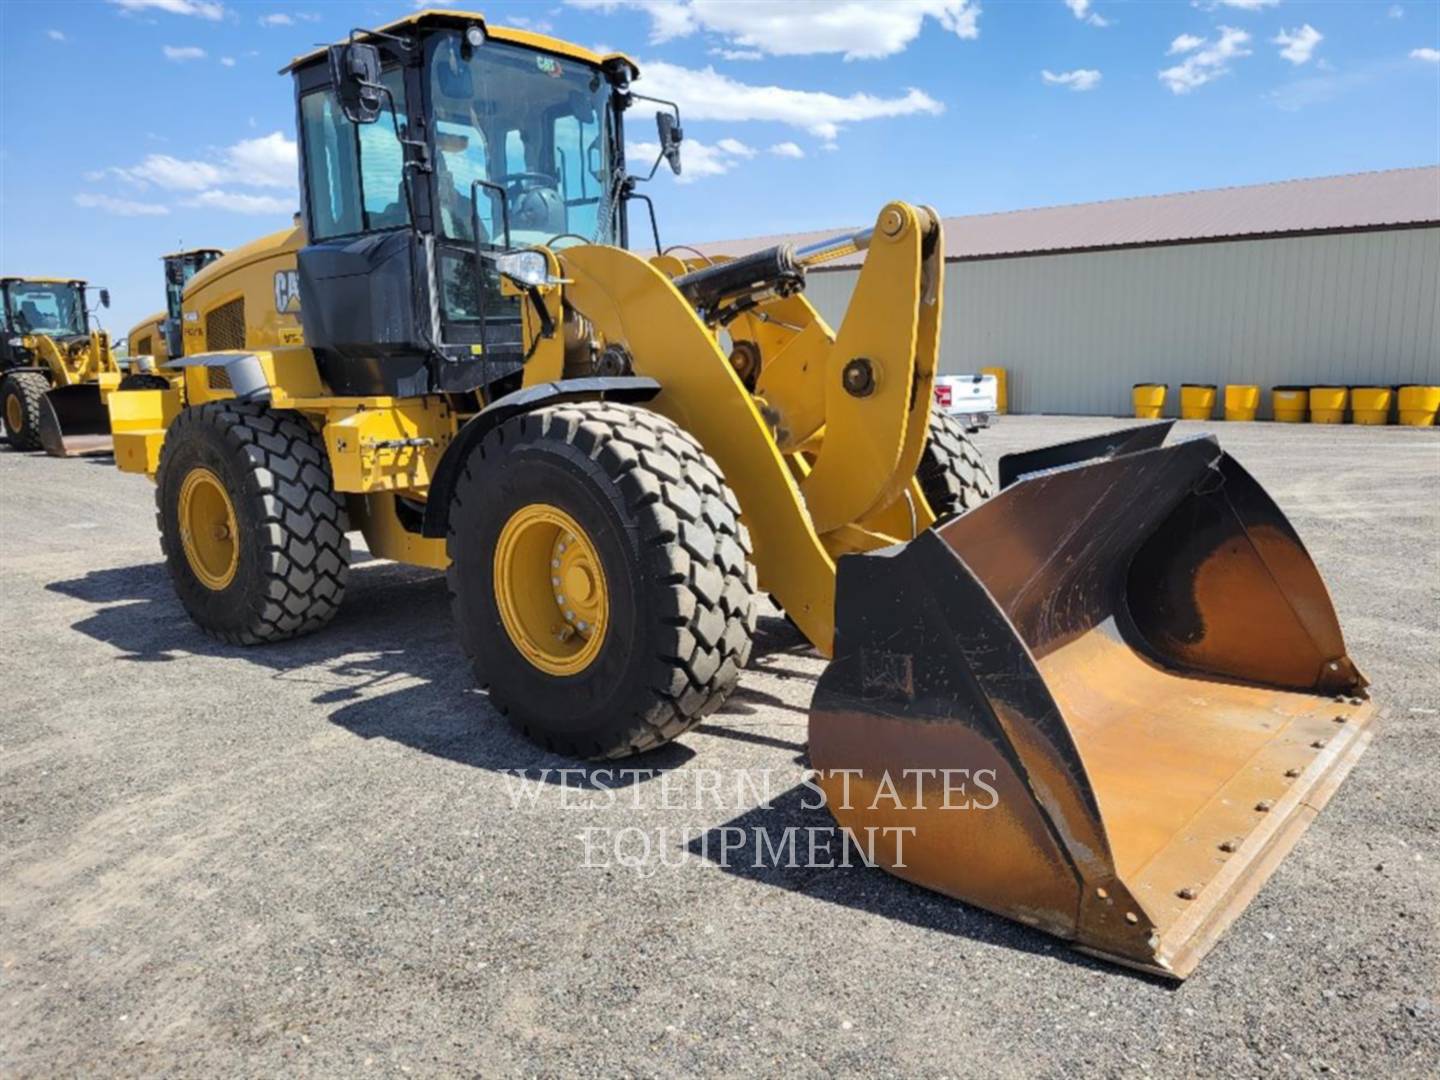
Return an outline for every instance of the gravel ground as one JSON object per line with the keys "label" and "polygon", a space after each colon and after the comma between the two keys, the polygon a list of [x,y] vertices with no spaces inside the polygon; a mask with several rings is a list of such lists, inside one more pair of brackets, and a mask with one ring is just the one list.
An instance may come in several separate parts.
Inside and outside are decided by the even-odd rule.
{"label": "gravel ground", "polygon": [[[0,1070],[8,1077],[87,1073],[422,1073],[668,1075],[695,1073],[950,1075],[1440,1074],[1440,431],[1215,424],[1225,442],[1289,512],[1329,582],[1354,656],[1371,678],[1386,719],[1371,749],[1268,885],[1187,983],[1176,987],[1088,959],[1037,933],[866,869],[724,868],[697,850],[727,824],[827,826],[793,788],[804,754],[806,711],[821,662],[777,617],[764,618],[757,659],[732,703],[677,746],[633,763],[653,776],[543,775],[575,764],[543,754],[498,724],[454,645],[439,576],[372,560],[358,564],[341,617],[321,635],[253,650],[215,645],[187,622],[159,562],[150,485],[100,462],[0,453],[0,699],[0,1018]],[[1102,431],[1116,421],[1015,416],[978,439],[988,455]],[[769,811],[695,781],[734,770],[779,794]],[[648,831],[657,847],[645,868],[619,866],[610,839],[630,825]]]}

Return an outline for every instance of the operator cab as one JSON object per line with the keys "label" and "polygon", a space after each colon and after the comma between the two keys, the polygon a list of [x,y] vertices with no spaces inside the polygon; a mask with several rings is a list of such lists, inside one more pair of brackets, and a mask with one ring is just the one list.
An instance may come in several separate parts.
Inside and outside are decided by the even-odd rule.
{"label": "operator cab", "polygon": [[167,315],[160,327],[165,337],[169,357],[183,356],[182,325],[182,302],[184,287],[198,272],[221,257],[223,252],[217,249],[195,249],[162,255],[165,281]]}
{"label": "operator cab", "polygon": [[0,284],[3,300],[6,333],[14,335],[43,335],[55,338],[73,337],[87,334],[89,314],[85,296],[85,282],[80,280],[5,278]]}
{"label": "operator cab", "polygon": [[589,243],[625,246],[624,197],[629,190],[624,165],[622,114],[634,97],[628,88],[638,69],[624,55],[603,55],[527,31],[487,28],[479,14],[423,12],[373,31],[354,31],[349,41],[298,59],[290,67],[296,85],[303,218],[307,244],[297,255],[301,317],[306,339],[332,392],[347,395],[492,392],[516,383],[525,358],[520,297],[502,294],[495,257],[521,248]]}
{"label": "operator cab", "polygon": [[[42,335],[56,340],[73,342],[88,335],[93,313],[89,307],[86,294],[87,283],[79,279],[62,279],[7,277],[0,279],[0,316],[3,320],[3,331],[0,335],[0,370],[34,364],[33,354],[23,341],[26,335]],[[109,290],[99,289],[100,306],[109,307]]]}

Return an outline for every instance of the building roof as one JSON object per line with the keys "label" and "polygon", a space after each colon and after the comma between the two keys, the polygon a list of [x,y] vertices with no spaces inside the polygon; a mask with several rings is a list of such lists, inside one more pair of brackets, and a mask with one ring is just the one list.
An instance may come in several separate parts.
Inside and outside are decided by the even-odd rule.
{"label": "building roof", "polygon": [[[1440,224],[1440,165],[1338,176],[949,218],[943,218],[947,258],[969,259],[1257,237]],[[741,255],[787,241],[802,246],[846,230],[838,229],[697,244],[707,254]],[[858,265],[864,254],[855,254],[826,265],[833,268]]]}

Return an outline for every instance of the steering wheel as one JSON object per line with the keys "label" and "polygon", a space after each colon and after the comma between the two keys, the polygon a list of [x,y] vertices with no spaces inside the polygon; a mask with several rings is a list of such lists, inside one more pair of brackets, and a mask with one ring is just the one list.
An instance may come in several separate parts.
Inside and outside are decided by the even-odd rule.
{"label": "steering wheel", "polygon": [[525,171],[505,174],[497,178],[497,182],[506,188],[513,224],[519,228],[556,231],[564,226],[564,204],[560,195],[558,179],[545,173]]}

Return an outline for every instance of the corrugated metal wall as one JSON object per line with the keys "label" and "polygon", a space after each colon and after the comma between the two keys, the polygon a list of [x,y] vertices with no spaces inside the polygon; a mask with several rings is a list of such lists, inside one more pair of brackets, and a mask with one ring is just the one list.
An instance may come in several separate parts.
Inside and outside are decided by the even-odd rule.
{"label": "corrugated metal wall", "polygon": [[[1440,229],[1427,228],[998,259],[948,264],[941,371],[965,374],[991,364],[1008,368],[1011,411],[1107,415],[1128,415],[1133,382],[1260,383],[1268,416],[1270,388],[1277,385],[1440,383]],[[859,270],[811,273],[807,294],[827,319],[838,325]],[[1172,392],[1169,412],[1175,412],[1178,389]]]}

